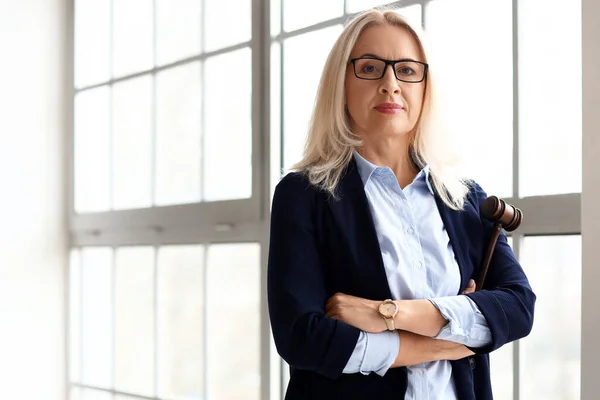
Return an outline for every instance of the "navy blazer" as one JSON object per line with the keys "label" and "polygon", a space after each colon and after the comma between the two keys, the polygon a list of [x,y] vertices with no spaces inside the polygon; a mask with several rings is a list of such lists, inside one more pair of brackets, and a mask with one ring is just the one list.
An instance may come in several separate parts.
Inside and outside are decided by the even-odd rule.
{"label": "navy blazer", "polygon": [[[392,368],[382,377],[374,373],[368,375],[341,373],[355,348],[359,333],[358,329],[343,322],[326,317],[324,311],[326,301],[337,292],[374,300],[391,298],[378,241],[363,185],[353,159],[347,167],[339,185],[336,199],[310,185],[306,177],[298,173],[287,174],[277,186],[272,204],[270,242],[268,266],[268,302],[272,330],[278,353],[290,366],[290,380],[285,399],[290,400],[379,399],[404,399],[407,380],[407,368]],[[508,244],[503,231],[497,242],[484,287],[479,291],[468,295],[478,306],[485,317],[492,335],[492,343],[484,348],[473,348],[474,356],[450,362],[459,400],[492,399],[488,353],[507,343],[529,335],[533,322],[535,296],[521,267]],[[477,279],[480,265],[492,231],[492,223],[479,217],[479,206],[488,195],[474,182],[463,211],[455,211],[445,205],[437,194],[436,201],[461,272],[461,292],[465,289],[470,278]]]}

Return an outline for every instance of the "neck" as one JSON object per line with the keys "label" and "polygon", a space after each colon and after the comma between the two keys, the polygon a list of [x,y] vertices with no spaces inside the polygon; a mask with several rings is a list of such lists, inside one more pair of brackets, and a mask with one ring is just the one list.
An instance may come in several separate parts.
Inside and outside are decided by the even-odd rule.
{"label": "neck", "polygon": [[388,138],[381,140],[374,141],[374,140],[363,139],[363,145],[356,149],[359,154],[372,163],[379,166],[386,166],[392,169],[402,189],[412,182],[419,171],[409,155],[409,144],[405,137],[400,138]]}

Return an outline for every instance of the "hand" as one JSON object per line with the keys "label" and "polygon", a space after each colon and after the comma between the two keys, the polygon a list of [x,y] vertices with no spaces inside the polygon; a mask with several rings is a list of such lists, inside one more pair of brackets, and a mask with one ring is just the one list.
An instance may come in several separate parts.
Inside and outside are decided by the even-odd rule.
{"label": "hand", "polygon": [[387,329],[384,318],[379,314],[378,307],[380,302],[374,301],[340,293],[336,293],[327,301],[325,311],[328,317],[339,320],[366,332],[375,333],[386,331]]}
{"label": "hand", "polygon": [[476,284],[474,280],[472,279],[470,279],[467,287],[462,293],[462,294],[466,294],[473,293],[476,291]]}

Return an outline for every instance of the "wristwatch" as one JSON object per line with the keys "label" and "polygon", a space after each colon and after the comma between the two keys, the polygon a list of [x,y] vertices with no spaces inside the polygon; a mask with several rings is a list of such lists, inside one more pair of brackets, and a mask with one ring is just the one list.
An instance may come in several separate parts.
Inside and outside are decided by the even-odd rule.
{"label": "wristwatch", "polygon": [[398,305],[390,299],[386,299],[379,305],[378,310],[380,314],[384,319],[388,330],[392,331],[396,330],[394,318],[398,312]]}

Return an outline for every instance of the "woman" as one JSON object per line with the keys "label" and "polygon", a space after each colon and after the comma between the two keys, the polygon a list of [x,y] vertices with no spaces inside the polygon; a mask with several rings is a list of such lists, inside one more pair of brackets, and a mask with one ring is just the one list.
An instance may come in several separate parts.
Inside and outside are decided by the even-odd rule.
{"label": "woman", "polygon": [[345,28],[333,47],[324,67],[303,158],[278,185],[273,198],[268,273],[268,300],[273,333],[278,352],[292,368],[286,399],[492,399],[488,354],[503,345],[528,335],[532,327],[535,297],[523,271],[507,243],[504,233],[499,237],[484,287],[475,292],[474,283],[493,226],[477,213],[486,194],[475,182],[457,179],[449,167],[450,160],[438,121],[435,100],[434,66],[430,68],[421,33],[395,12],[374,10],[359,15]]}

